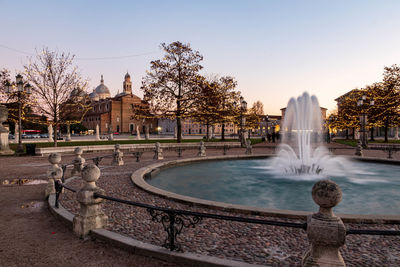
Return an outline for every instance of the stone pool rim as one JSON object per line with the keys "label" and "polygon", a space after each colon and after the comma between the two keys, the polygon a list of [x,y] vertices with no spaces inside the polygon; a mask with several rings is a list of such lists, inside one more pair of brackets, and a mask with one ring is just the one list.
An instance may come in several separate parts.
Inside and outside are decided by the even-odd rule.
{"label": "stone pool rim", "polygon": [[[312,212],[254,207],[208,200],[182,195],[161,189],[148,184],[145,180],[150,179],[152,175],[155,175],[163,169],[180,166],[203,161],[230,160],[269,158],[276,155],[270,154],[259,154],[257,155],[236,155],[214,156],[198,157],[165,161],[151,164],[141,168],[131,174],[131,179],[132,183],[145,191],[162,197],[193,206],[204,207],[213,210],[219,210],[236,213],[277,217],[285,218],[306,220],[307,216],[317,211]],[[400,215],[372,215],[350,214],[341,214],[337,214],[345,223],[373,223],[396,224],[400,223]],[[350,159],[358,161],[380,163],[385,164],[400,165],[400,161],[387,159],[381,159],[366,157],[361,157],[342,156]]]}

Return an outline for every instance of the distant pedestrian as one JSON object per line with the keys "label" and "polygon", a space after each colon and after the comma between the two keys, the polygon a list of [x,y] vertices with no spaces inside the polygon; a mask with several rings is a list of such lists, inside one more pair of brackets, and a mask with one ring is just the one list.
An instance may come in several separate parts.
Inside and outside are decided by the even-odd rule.
{"label": "distant pedestrian", "polygon": [[276,135],[274,130],[272,133],[272,142],[275,143],[275,141]]}
{"label": "distant pedestrian", "polygon": [[267,139],[270,144],[271,141],[271,134],[269,133],[267,133]]}

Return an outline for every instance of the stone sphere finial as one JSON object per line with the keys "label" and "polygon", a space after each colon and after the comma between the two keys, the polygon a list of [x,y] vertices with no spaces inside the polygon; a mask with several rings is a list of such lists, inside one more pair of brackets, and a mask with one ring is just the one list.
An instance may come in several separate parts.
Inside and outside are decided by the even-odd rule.
{"label": "stone sphere finial", "polygon": [[48,157],[49,162],[52,164],[59,164],[61,161],[61,155],[57,153],[51,153]]}
{"label": "stone sphere finial", "polygon": [[329,209],[336,206],[342,199],[342,192],[339,186],[339,185],[332,181],[327,179],[325,180],[321,180],[314,184],[314,185],[312,189],[312,197],[315,203],[319,205],[321,207],[327,209]]}
{"label": "stone sphere finial", "polygon": [[95,182],[98,180],[101,174],[100,170],[96,165],[92,164],[87,164],[82,170],[82,179],[88,183]]}
{"label": "stone sphere finial", "polygon": [[74,154],[77,155],[82,155],[83,153],[83,152],[82,148],[78,147],[77,146],[74,150]]}

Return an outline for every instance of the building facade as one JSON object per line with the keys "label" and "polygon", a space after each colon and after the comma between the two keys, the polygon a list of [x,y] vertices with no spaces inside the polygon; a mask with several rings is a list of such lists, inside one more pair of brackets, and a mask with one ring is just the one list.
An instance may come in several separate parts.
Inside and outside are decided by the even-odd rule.
{"label": "building facade", "polygon": [[[203,124],[199,123],[192,119],[188,118],[182,120],[182,135],[207,135],[207,126]],[[158,132],[161,134],[175,134],[176,128],[176,120],[162,118],[158,120]],[[230,122],[225,125],[225,136],[233,135],[237,135],[239,127]],[[209,130],[209,134],[217,135],[221,135],[222,131],[222,124],[218,124],[216,125],[210,126]]]}
{"label": "building facade", "polygon": [[123,85],[123,91],[111,98],[111,94],[108,88],[104,83],[103,74],[101,77],[100,85],[95,88],[92,93],[88,94],[91,100],[91,109],[85,116],[82,122],[84,126],[90,130],[95,130],[97,125],[99,125],[100,134],[106,134],[110,132],[119,133],[127,133],[136,134],[138,128],[140,133],[145,133],[145,126],[149,127],[149,132],[156,132],[157,120],[146,118],[139,118],[136,113],[137,110],[147,106],[148,108],[148,104],[132,92],[132,84],[130,75],[127,73],[124,78]]}

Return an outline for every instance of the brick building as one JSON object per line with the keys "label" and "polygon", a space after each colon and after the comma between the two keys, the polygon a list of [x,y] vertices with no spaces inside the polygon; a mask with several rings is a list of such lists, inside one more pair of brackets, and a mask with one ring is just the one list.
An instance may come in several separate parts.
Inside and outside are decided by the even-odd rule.
{"label": "brick building", "polygon": [[135,116],[135,110],[140,107],[145,107],[149,105],[137,96],[132,93],[132,84],[130,75],[127,73],[124,78],[123,87],[123,92],[112,97],[108,88],[104,83],[103,74],[101,77],[100,85],[95,88],[92,93],[88,94],[91,100],[91,109],[85,116],[82,122],[84,126],[90,130],[95,130],[98,123],[101,134],[109,133],[109,131],[121,133],[135,133],[138,125],[140,133],[144,133],[146,124],[149,128],[149,132],[156,132],[157,120],[151,119],[137,119]]}

